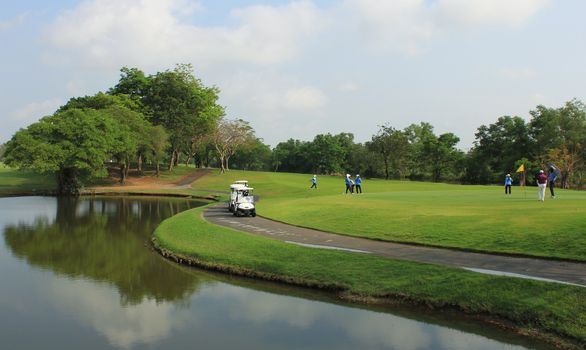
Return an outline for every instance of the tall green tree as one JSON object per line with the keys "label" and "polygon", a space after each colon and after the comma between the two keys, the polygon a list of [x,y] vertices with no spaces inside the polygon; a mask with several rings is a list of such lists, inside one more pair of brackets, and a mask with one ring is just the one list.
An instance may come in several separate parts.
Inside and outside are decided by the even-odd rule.
{"label": "tall green tree", "polygon": [[312,160],[312,167],[315,173],[322,174],[329,174],[347,172],[346,159],[347,151],[342,143],[347,140],[345,136],[340,137],[334,136],[328,133],[329,134],[324,134],[316,135],[313,140],[309,145],[309,155]]}
{"label": "tall green tree", "polygon": [[138,112],[140,109],[136,101],[131,100],[127,95],[108,95],[101,92],[93,96],[87,96],[70,99],[64,106],[60,107],[59,111],[65,111],[71,108],[100,110],[107,114],[115,120],[117,129],[115,136],[112,158],[119,167],[120,182],[125,183],[130,167],[131,160],[137,159],[140,171],[140,164],[145,153],[150,145],[149,138],[153,127],[142,113]]}
{"label": "tall green tree", "polygon": [[371,141],[367,143],[367,146],[370,150],[378,155],[382,161],[385,179],[390,179],[392,168],[398,177],[403,177],[406,170],[408,157],[410,150],[408,140],[408,136],[400,130],[397,130],[388,125],[381,125],[379,129],[378,133],[372,137]]}
{"label": "tall green tree", "polygon": [[561,183],[562,187],[569,187],[573,176],[576,171],[584,168],[584,157],[586,138],[586,106],[580,101],[575,99],[566,103],[563,107],[555,109],[542,106],[538,106],[535,110],[531,111],[532,119],[530,123],[530,130],[536,144],[536,157],[543,167],[550,163],[554,163],[561,169]]}
{"label": "tall green tree", "polygon": [[223,108],[217,103],[219,91],[216,87],[205,87],[200,80],[194,77],[191,65],[181,64],[171,71],[160,72],[151,77],[143,101],[154,124],[164,126],[169,136],[171,155],[169,166],[170,170],[177,163],[180,152],[193,149],[193,142],[201,141],[200,136],[212,132],[224,113]]}
{"label": "tall green tree", "polygon": [[[468,161],[467,172],[466,177],[474,182],[499,182],[505,174],[515,170],[515,162],[523,157],[534,158],[535,145],[530,133],[529,126],[522,118],[518,117],[502,116],[496,122],[487,126],[485,125],[480,126],[475,134],[476,139],[473,146],[473,151],[469,153],[469,157],[474,158]],[[479,169],[484,172],[480,174]]]}
{"label": "tall green tree", "polygon": [[150,135],[146,149],[145,154],[146,160],[154,164],[156,171],[156,176],[159,177],[160,175],[160,164],[165,156],[168,145],[168,135],[164,128],[160,126],[153,126],[150,131]]}
{"label": "tall green tree", "polygon": [[106,162],[110,159],[115,147],[115,141],[118,135],[119,129],[115,120],[105,112],[91,109],[82,110],[74,108],[45,117],[24,129],[19,130],[7,144],[5,159],[6,164],[23,169],[30,169],[43,173],[56,173],[59,195],[78,195],[83,185],[82,180],[106,175]]}

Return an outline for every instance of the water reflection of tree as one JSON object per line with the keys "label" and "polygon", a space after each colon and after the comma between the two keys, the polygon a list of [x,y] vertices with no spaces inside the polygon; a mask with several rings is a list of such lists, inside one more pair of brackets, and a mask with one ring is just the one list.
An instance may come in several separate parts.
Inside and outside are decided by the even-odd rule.
{"label": "water reflection of tree", "polygon": [[197,289],[198,278],[182,271],[164,261],[148,248],[150,234],[163,219],[198,204],[183,200],[164,200],[149,198],[142,199],[128,198],[108,198],[86,199],[59,198],[57,202],[57,212],[54,220],[44,217],[37,218],[34,223],[28,224],[9,225],[5,229],[5,242],[15,255],[25,260],[31,265],[51,270],[72,277],[79,277],[112,283],[120,292],[122,304],[138,304],[145,298],[153,298],[157,301],[169,301],[185,299]]}

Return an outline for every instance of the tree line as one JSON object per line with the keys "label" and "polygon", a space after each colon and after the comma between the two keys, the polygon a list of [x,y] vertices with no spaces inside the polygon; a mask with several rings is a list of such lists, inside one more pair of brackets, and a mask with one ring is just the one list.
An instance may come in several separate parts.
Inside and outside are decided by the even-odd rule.
{"label": "tree line", "polygon": [[[364,143],[355,143],[352,133],[328,134],[316,135],[311,142],[292,139],[279,143],[270,151],[249,152],[244,149],[236,153],[236,159],[246,159],[249,164],[238,161],[233,166],[243,169],[258,169],[287,172],[326,174],[359,173],[367,177],[480,184],[493,184],[503,182],[505,174],[511,173],[519,183],[525,175],[529,180],[540,170],[547,170],[553,163],[559,170],[561,188],[583,188],[586,184],[586,107],[583,102],[573,99],[557,109],[540,105],[529,112],[531,120],[527,121],[518,116],[502,116],[493,124],[479,126],[475,134],[475,140],[470,150],[465,152],[456,148],[459,138],[453,133],[436,134],[432,125],[425,122],[410,125],[402,130],[397,129],[388,124],[380,126],[377,133]],[[526,173],[514,173],[522,164]],[[239,153],[247,152],[245,157],[239,157]]]}
{"label": "tree line", "polygon": [[475,141],[468,152],[457,149],[459,138],[452,132],[437,134],[431,124],[424,122],[410,125],[402,130],[394,128],[390,123],[380,126],[377,132],[365,143],[356,142],[352,133],[318,134],[310,141],[288,139],[271,148],[255,135],[254,129],[244,119],[227,119],[223,107],[218,104],[219,88],[206,86],[194,76],[192,66],[180,63],[173,69],[146,76],[139,68],[122,68],[119,82],[107,91],[90,96],[72,98],[52,115],[45,117],[16,133],[8,143],[0,146],[0,156],[7,165],[56,174],[59,194],[77,194],[88,180],[105,176],[115,168],[121,183],[125,182],[131,168],[141,173],[145,165],[151,166],[158,175],[161,163],[170,169],[182,162],[200,167],[218,167],[222,172],[235,169],[324,174],[358,173],[365,177],[479,184],[500,183],[506,173],[512,173],[523,163],[529,175],[553,163],[561,170],[561,186],[566,187],[583,187],[586,164],[586,106],[575,98],[557,109],[540,105],[530,112],[529,122],[518,116],[502,116],[493,124],[480,126],[475,134]]}
{"label": "tree line", "polygon": [[132,165],[141,174],[145,162],[154,166],[158,176],[160,164],[166,161],[170,170],[179,163],[181,157],[188,163],[193,161],[199,166],[209,166],[213,157],[217,156],[222,170],[227,169],[229,160],[240,145],[255,140],[254,132],[247,122],[241,119],[230,120],[225,118],[224,108],[218,104],[219,88],[206,86],[194,76],[191,65],[179,64],[173,69],[147,76],[137,68],[122,68],[119,82],[106,92],[100,92],[95,95],[72,98],[54,113],[18,131],[2,148],[3,153],[2,160],[9,166],[56,174],[59,194],[79,194],[83,186],[87,181],[108,175],[109,170],[116,168],[121,182],[124,183]]}

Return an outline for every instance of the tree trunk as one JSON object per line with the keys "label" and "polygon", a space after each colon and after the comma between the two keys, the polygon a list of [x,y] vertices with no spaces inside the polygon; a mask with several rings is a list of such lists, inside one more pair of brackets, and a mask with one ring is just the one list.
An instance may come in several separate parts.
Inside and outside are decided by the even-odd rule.
{"label": "tree trunk", "polygon": [[224,158],[225,157],[221,155],[217,156],[219,157],[220,167],[220,171],[221,173],[225,173],[226,171],[224,164],[225,164]]}
{"label": "tree trunk", "polygon": [[173,166],[175,165],[175,157],[176,151],[174,150],[172,151],[172,155],[169,165],[168,170],[171,171],[173,170]]}
{"label": "tree trunk", "polygon": [[126,164],[120,164],[120,182],[121,184],[125,184],[126,176]]}
{"label": "tree trunk", "polygon": [[125,168],[125,181],[128,177],[130,168],[130,157],[127,157],[126,162],[127,166]]}
{"label": "tree trunk", "polygon": [[388,161],[386,157],[384,158],[385,172],[385,179],[388,180],[389,178],[389,172]]}
{"label": "tree trunk", "polygon": [[225,167],[226,171],[229,171],[229,158],[231,157],[227,156],[225,158]]}
{"label": "tree trunk", "polygon": [[186,167],[188,166],[192,158],[190,155],[188,155],[185,163]]}
{"label": "tree trunk", "polygon": [[156,177],[159,177],[160,175],[160,165],[158,161],[156,163]]}
{"label": "tree trunk", "polygon": [[139,154],[137,160],[137,167],[138,173],[142,175],[142,160],[143,162],[142,157],[143,159],[142,154]]}
{"label": "tree trunk", "polygon": [[77,178],[76,170],[71,168],[61,168],[57,173],[57,185],[58,183],[57,192],[58,195],[68,195],[79,196],[81,189],[82,185]]}

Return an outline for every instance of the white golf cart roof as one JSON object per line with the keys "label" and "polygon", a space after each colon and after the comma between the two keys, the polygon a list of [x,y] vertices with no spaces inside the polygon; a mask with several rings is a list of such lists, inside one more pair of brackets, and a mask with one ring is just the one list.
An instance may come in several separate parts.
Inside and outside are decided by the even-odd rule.
{"label": "white golf cart roof", "polygon": [[254,188],[248,187],[240,187],[236,190],[241,191],[250,191],[254,190]]}
{"label": "white golf cart roof", "polygon": [[235,190],[247,187],[243,184],[232,184],[231,186],[230,184],[230,189]]}
{"label": "white golf cart roof", "polygon": [[248,185],[248,180],[237,180],[232,183],[234,184]]}

